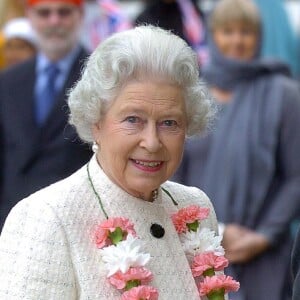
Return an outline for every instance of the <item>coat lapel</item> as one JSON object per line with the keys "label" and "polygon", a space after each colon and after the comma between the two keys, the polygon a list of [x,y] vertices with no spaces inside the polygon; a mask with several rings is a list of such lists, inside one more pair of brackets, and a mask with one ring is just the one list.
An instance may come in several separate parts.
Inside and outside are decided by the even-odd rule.
{"label": "coat lapel", "polygon": [[[36,61],[32,60],[25,65],[22,70],[23,74],[17,79],[15,83],[16,87],[14,91],[11,92],[11,101],[15,102],[18,113],[18,117],[20,118],[20,124],[22,124],[22,128],[24,131],[26,138],[29,138],[29,140],[34,140],[37,135],[39,131],[35,124],[34,117],[34,94],[35,70]],[[20,89],[17,87],[20,85]]]}
{"label": "coat lapel", "polygon": [[33,91],[34,83],[31,83],[31,87],[25,92],[31,95],[29,99],[32,99],[30,107],[28,112],[31,117],[31,123],[29,127],[32,129],[32,135],[31,140],[26,150],[26,155],[24,155],[23,166],[23,170],[30,166],[32,162],[36,156],[41,150],[41,145],[43,145],[59,132],[63,131],[66,125],[68,117],[69,111],[68,106],[66,100],[67,98],[66,93],[79,78],[81,73],[81,69],[87,54],[82,48],[80,52],[75,60],[71,68],[68,76],[64,85],[64,86],[58,96],[58,98],[48,118],[45,123],[42,127],[38,128],[34,120],[34,96]]}
{"label": "coat lapel", "polygon": [[67,94],[69,90],[80,77],[81,73],[82,66],[84,62],[87,57],[87,53],[82,49],[81,50],[74,62],[66,79],[64,86],[60,92],[53,108],[47,120],[42,128],[43,133],[42,138],[43,140],[51,137],[53,133],[54,133],[59,129],[66,126],[66,121],[68,118],[69,113],[69,109],[67,103]]}
{"label": "coat lapel", "polygon": [[[16,110],[16,115],[18,119],[18,123],[21,124],[20,129],[20,138],[24,139],[24,143],[22,143],[22,154],[19,158],[21,166],[25,164],[29,159],[32,155],[32,153],[36,151],[39,146],[38,140],[40,135],[40,129],[36,126],[34,118],[34,86],[36,74],[35,73],[36,60],[34,59],[23,65],[25,66],[20,70],[21,76],[16,79],[16,89],[10,92],[12,93],[8,100],[14,103]],[[19,90],[18,86],[22,87]]]}

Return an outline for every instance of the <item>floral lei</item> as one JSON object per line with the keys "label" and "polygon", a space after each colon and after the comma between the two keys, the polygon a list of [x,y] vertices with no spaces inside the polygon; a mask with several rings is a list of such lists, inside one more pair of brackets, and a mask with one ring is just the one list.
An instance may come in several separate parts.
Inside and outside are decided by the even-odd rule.
{"label": "floral lei", "polygon": [[[146,266],[150,259],[150,254],[142,251],[143,242],[138,237],[134,228],[134,225],[129,219],[121,217],[109,218],[103,207],[100,197],[96,191],[94,190],[106,219],[96,228],[95,237],[96,246],[100,249],[103,261],[108,272],[107,278],[111,285],[122,292],[120,300],[157,300],[159,295],[158,290],[150,285],[153,278],[153,274]],[[222,272],[229,264],[228,260],[224,257],[224,249],[221,245],[221,237],[215,235],[215,232],[206,227],[200,228],[201,221],[207,218],[209,214],[209,208],[203,208],[196,205],[191,205],[181,209],[171,215],[171,219],[178,234],[191,268],[193,277],[200,283],[197,285],[200,296],[205,296],[210,300],[225,300],[225,294],[231,291],[237,291],[241,285],[230,276],[226,276]],[[169,192],[163,189],[172,199],[174,201]],[[92,183],[88,172],[90,182]]]}

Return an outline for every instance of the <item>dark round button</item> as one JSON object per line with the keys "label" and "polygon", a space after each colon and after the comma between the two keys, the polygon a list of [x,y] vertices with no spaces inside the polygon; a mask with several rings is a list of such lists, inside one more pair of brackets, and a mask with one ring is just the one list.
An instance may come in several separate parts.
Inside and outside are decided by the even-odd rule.
{"label": "dark round button", "polygon": [[156,223],[153,223],[150,228],[150,231],[152,235],[156,238],[161,238],[163,237],[165,233],[165,229],[160,225]]}

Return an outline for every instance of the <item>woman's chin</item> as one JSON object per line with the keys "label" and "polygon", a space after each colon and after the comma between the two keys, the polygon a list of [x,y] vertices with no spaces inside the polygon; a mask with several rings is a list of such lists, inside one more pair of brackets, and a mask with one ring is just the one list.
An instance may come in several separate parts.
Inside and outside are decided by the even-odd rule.
{"label": "woman's chin", "polygon": [[152,195],[154,191],[158,189],[163,182],[155,180],[156,181],[142,180],[138,179],[140,180],[132,181],[130,182],[130,186],[123,186],[124,189],[130,194],[139,198],[147,200],[151,200]]}

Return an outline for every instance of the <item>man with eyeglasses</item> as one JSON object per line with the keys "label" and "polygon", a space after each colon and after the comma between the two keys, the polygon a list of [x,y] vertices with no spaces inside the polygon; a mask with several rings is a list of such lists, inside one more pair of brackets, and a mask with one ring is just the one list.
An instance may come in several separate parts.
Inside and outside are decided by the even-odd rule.
{"label": "man with eyeglasses", "polygon": [[39,51],[35,58],[8,70],[0,75],[0,230],[9,211],[17,202],[35,191],[69,175],[85,163],[91,156],[91,150],[82,144],[73,128],[67,124],[68,118],[68,109],[66,101],[66,91],[78,80],[87,53],[79,44],[81,24],[83,17],[83,0],[26,0],[28,18],[36,32]]}

